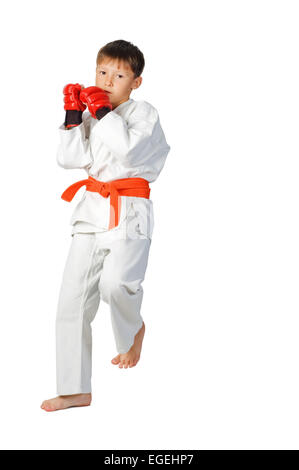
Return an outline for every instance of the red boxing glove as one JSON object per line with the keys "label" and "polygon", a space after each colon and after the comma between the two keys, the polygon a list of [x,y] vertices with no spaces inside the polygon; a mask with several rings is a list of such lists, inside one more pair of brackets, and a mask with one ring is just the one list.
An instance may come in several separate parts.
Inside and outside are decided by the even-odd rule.
{"label": "red boxing glove", "polygon": [[93,118],[97,119],[96,112],[101,108],[108,108],[112,111],[112,105],[109,99],[108,93],[100,88],[95,86],[91,86],[83,89],[80,93],[80,100],[88,105],[88,108]]}
{"label": "red boxing glove", "polygon": [[64,108],[67,112],[67,110],[72,110],[83,111],[86,109],[86,105],[81,101],[80,97],[80,93],[82,88],[80,84],[76,83],[78,84],[69,84],[65,86],[63,90],[64,96]]}

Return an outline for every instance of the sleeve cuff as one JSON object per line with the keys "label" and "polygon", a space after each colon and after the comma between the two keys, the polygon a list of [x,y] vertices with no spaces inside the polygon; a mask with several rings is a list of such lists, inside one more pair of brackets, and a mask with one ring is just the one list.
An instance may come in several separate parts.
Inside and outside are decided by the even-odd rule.
{"label": "sleeve cuff", "polygon": [[76,125],[72,127],[66,128],[65,126],[65,122],[59,126],[59,130],[66,130],[70,132],[71,131],[76,128],[79,128],[81,126],[82,128],[83,123]]}
{"label": "sleeve cuff", "polygon": [[111,109],[107,107],[101,107],[103,108],[99,108],[96,113],[96,116],[98,120],[101,120],[107,113],[111,112]]}

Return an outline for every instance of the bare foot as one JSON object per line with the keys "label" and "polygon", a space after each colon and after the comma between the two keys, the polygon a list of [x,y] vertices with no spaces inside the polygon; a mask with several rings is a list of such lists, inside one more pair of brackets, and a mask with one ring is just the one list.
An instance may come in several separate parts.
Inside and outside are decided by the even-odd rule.
{"label": "bare foot", "polygon": [[142,326],[135,336],[134,343],[128,352],[123,354],[119,354],[111,360],[112,364],[119,365],[119,368],[123,368],[134,367],[139,362],[142,346],[142,344],[145,332],[145,326],[144,321]]}
{"label": "bare foot", "polygon": [[82,406],[89,406],[91,402],[91,393],[83,393],[85,394],[64,395],[60,395],[55,398],[43,401],[41,408],[47,411],[54,411],[64,409],[71,407]]}

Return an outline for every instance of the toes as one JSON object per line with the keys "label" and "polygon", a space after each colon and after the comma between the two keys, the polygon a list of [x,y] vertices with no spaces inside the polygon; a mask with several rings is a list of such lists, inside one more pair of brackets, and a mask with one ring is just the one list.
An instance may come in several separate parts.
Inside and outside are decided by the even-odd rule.
{"label": "toes", "polygon": [[[118,367],[121,368],[126,368],[124,369],[130,368],[135,366],[138,360],[138,358],[136,359],[137,358],[132,359],[132,355],[128,355],[122,359],[120,354],[118,357],[117,355],[118,361]],[[114,359],[116,359],[115,357]]]}
{"label": "toes", "polygon": [[48,411],[53,411],[55,410],[48,406],[44,406],[41,408],[45,411],[50,412]]}
{"label": "toes", "polygon": [[114,364],[119,364],[120,360],[120,355],[119,355],[115,357],[110,361]]}
{"label": "toes", "polygon": [[51,403],[51,401],[46,400],[42,402],[41,407],[44,411],[55,411],[57,409],[53,403]]}
{"label": "toes", "polygon": [[122,360],[121,362],[120,360],[119,368],[125,368],[125,369],[133,367],[136,363],[135,361],[129,360],[128,361]]}

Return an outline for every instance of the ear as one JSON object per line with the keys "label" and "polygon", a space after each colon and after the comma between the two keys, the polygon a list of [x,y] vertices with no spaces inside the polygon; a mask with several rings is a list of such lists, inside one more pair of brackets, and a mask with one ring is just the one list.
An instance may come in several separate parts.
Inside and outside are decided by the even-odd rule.
{"label": "ear", "polygon": [[134,81],[134,87],[131,89],[135,89],[139,88],[142,82],[142,77],[141,76],[137,77]]}

